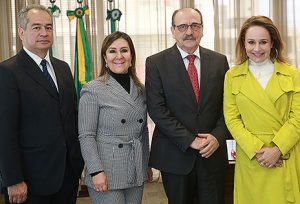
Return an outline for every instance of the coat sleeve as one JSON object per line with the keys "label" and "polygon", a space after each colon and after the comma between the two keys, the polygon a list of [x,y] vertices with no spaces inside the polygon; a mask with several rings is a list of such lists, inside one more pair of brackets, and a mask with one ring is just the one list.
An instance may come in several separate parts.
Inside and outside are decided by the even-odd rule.
{"label": "coat sleeve", "polygon": [[255,152],[263,147],[264,143],[256,137],[251,134],[245,127],[238,109],[238,107],[236,103],[236,98],[238,93],[234,92],[232,86],[232,78],[230,74],[231,69],[226,73],[225,77],[224,86],[224,115],[226,124],[230,132],[237,143],[240,147],[246,154],[249,158],[251,160],[255,156]]}
{"label": "coat sleeve", "polygon": [[20,100],[18,92],[17,83],[11,70],[6,68],[7,67],[0,66],[0,82],[1,80],[0,92],[2,95],[0,98],[0,128],[1,132],[0,137],[0,178],[0,182],[2,179],[2,187],[7,187],[18,183],[24,180],[23,175],[22,165],[20,153],[19,142],[20,138],[19,131],[20,125],[19,123],[20,117],[19,113],[20,109],[19,100]]}
{"label": "coat sleeve", "polygon": [[99,114],[99,106],[97,103],[97,97],[91,86],[89,88],[87,83],[83,88],[81,92],[81,97],[79,103],[78,123],[79,135],[79,139],[83,158],[84,158],[88,173],[89,174],[94,173],[99,171],[103,171],[103,164],[98,153],[96,139]]}
{"label": "coat sleeve", "polygon": [[294,92],[292,93],[292,97],[291,106],[288,119],[284,124],[279,130],[275,136],[272,141],[273,142],[277,145],[283,155],[286,155],[295,145],[297,143],[300,141],[300,75],[299,71],[295,69],[293,73]]}

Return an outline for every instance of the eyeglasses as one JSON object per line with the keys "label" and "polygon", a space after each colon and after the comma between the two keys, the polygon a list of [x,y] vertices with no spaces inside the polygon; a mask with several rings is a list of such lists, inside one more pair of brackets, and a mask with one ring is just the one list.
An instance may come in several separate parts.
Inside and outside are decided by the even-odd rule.
{"label": "eyeglasses", "polygon": [[187,24],[173,25],[174,27],[178,27],[177,28],[180,32],[184,32],[188,30],[188,27],[192,27],[190,28],[194,31],[198,31],[202,28],[203,24],[197,23],[193,23],[189,25]]}

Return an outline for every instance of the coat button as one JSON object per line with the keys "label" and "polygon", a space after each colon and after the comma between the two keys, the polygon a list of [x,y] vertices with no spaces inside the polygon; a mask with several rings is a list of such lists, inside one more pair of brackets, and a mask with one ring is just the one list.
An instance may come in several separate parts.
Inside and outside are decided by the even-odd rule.
{"label": "coat button", "polygon": [[121,123],[125,123],[126,121],[127,120],[123,119],[122,118]]}
{"label": "coat button", "polygon": [[118,147],[121,148],[123,147],[123,144],[119,144]]}
{"label": "coat button", "polygon": [[143,123],[143,119],[139,119],[138,121],[139,123]]}

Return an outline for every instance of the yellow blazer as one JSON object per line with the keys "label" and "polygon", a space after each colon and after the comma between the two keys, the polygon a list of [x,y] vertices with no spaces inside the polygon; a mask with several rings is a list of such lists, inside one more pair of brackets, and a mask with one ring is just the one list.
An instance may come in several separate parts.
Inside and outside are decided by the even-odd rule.
{"label": "yellow blazer", "polygon": [[[235,204],[253,204],[270,203],[274,204],[295,203],[300,204],[300,142],[300,75],[299,70],[290,64],[274,62],[275,70],[264,90],[260,84],[248,69],[248,60],[244,63],[233,67],[226,73],[224,85],[224,114],[226,125],[237,143],[237,157],[236,161],[234,195]],[[290,158],[284,161],[283,167],[273,168],[261,167],[255,159],[255,152],[265,146],[274,146],[278,146],[284,156]]]}

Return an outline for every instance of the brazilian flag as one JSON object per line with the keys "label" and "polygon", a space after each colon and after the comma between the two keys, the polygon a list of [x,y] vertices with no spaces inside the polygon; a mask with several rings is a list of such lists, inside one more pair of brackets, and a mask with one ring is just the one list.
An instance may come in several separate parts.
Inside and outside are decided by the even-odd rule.
{"label": "brazilian flag", "polygon": [[89,15],[89,11],[88,6],[82,6],[84,7],[80,7],[73,11],[68,10],[67,15],[70,20],[74,19],[75,17],[77,18],[76,33],[75,53],[74,74],[74,81],[77,94],[77,99],[79,99],[80,93],[80,91],[83,85],[89,81],[92,80],[92,62],[91,51],[86,31],[84,25],[83,18],[81,18],[85,15]]}

